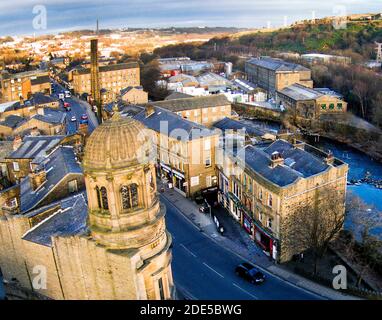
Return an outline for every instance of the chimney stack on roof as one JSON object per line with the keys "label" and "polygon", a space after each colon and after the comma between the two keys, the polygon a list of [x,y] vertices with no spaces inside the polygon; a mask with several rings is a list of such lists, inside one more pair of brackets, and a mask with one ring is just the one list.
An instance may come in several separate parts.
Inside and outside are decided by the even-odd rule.
{"label": "chimney stack on roof", "polygon": [[44,170],[38,170],[33,172],[29,175],[32,188],[34,191],[38,189],[46,180],[46,171]]}
{"label": "chimney stack on roof", "polygon": [[279,165],[283,165],[284,163],[284,159],[278,151],[276,151],[271,154],[271,162],[270,167],[273,168],[277,167]]}
{"label": "chimney stack on roof", "polygon": [[17,137],[16,135],[13,141],[13,150],[15,151],[21,146],[23,141],[21,136],[17,135]]}
{"label": "chimney stack on roof", "polygon": [[145,111],[146,118],[155,113],[155,109],[153,105],[149,104],[147,106],[146,104]]}
{"label": "chimney stack on roof", "polygon": [[329,151],[325,159],[324,160],[327,165],[333,165],[334,161],[334,159],[335,159],[333,154],[332,151],[329,150]]}

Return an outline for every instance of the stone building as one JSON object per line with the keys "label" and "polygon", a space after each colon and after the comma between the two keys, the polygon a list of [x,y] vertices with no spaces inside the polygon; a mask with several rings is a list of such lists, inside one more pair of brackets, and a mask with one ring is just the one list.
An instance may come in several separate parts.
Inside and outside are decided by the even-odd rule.
{"label": "stone building", "polygon": [[20,96],[24,98],[24,99],[28,99],[30,95],[39,92],[43,92],[51,95],[51,87],[49,75],[46,71],[37,70],[35,71],[31,71],[12,74],[4,72],[0,75],[0,79],[2,98],[4,102],[11,101],[16,101],[20,99]]}
{"label": "stone building", "polygon": [[212,130],[204,126],[185,119],[165,109],[156,106],[148,105],[146,109],[134,116],[134,119],[140,121],[143,125],[152,130],[155,134],[157,165],[157,173],[173,185],[174,189],[183,195],[189,197],[193,196],[197,192],[211,188],[217,187],[217,180],[215,168],[217,148],[219,140],[219,133],[216,129]]}
{"label": "stone building", "polygon": [[14,115],[7,116],[3,121],[0,121],[0,137],[8,137],[18,135],[25,135],[29,133],[34,132],[44,135],[54,135],[65,134],[66,129],[65,128],[66,113],[61,111],[48,108],[42,108],[38,109],[38,113],[28,118],[21,117]]}
{"label": "stone building", "polygon": [[[150,135],[146,136],[145,129],[140,123],[130,118],[122,118],[117,111],[111,120],[106,121],[93,132],[86,145],[83,165],[86,195],[80,191],[63,199],[53,200],[48,204],[20,214],[13,214],[0,209],[0,265],[5,279],[15,281],[24,287],[54,299],[173,299],[175,294],[171,268],[171,235],[166,231],[165,220],[165,208],[160,202],[157,194],[154,165],[146,155],[150,153],[152,146]],[[46,287],[35,286],[34,278],[39,270],[43,270],[47,280]],[[75,162],[69,161],[75,168]]]}
{"label": "stone building", "polygon": [[[140,86],[140,69],[137,62],[129,62],[127,63],[115,64],[99,66],[99,80],[100,90],[104,89],[105,97],[101,97],[103,105],[112,101],[113,101],[120,92],[123,89],[130,86],[135,87]],[[76,68],[69,72],[69,80],[75,93],[82,95],[85,93],[89,95],[91,94],[91,75],[90,68],[86,68],[82,67]]]}
{"label": "stone building", "polygon": [[312,89],[299,84],[294,84],[277,92],[277,98],[278,103],[282,104],[285,109],[290,112],[290,114],[296,117],[301,117],[307,119],[317,119],[324,114],[331,114],[346,113],[347,109],[347,104],[343,99],[341,95],[327,88],[316,88]]}
{"label": "stone building", "polygon": [[163,108],[175,113],[188,120],[208,127],[214,123],[227,117],[231,119],[232,115],[231,103],[224,95],[220,94],[221,95],[211,95],[207,96],[173,99],[155,102],[155,106]]}
{"label": "stone building", "polygon": [[311,70],[301,65],[284,61],[284,60],[267,57],[262,57],[258,58],[249,59],[245,64],[245,70],[247,74],[248,80],[256,84],[267,91],[270,96],[274,96],[276,92],[293,84],[298,83],[304,86],[312,88],[313,86],[313,81],[311,78]]}
{"label": "stone building", "polygon": [[120,91],[120,96],[121,100],[126,102],[130,104],[143,104],[148,103],[148,93],[144,91],[142,86],[132,86],[125,88]]}
{"label": "stone building", "polygon": [[341,196],[344,204],[346,192],[348,165],[328,154],[301,142],[290,143],[284,140],[277,140],[270,145],[259,147],[248,145],[238,151],[226,153],[223,164],[218,164],[219,191],[218,196],[219,201],[242,226],[256,243],[274,259],[283,262],[289,260],[293,254],[300,253],[292,251],[296,248],[286,248],[282,242],[282,225],[285,218],[294,211],[299,209],[299,204],[311,201],[319,190],[337,190]]}
{"label": "stone building", "polygon": [[8,105],[4,109],[0,110],[0,120],[3,120],[10,115],[14,116],[25,117],[30,117],[38,113],[38,110],[44,108],[58,109],[60,105],[59,100],[50,96],[44,94],[40,92],[34,94],[28,99],[20,98],[16,101]]}

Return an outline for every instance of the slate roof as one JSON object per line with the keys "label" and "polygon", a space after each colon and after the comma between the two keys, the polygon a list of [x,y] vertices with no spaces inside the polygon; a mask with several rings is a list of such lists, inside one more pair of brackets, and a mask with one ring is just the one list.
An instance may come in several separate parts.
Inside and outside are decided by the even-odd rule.
{"label": "slate roof", "polygon": [[[249,145],[237,152],[237,157],[243,161],[255,172],[267,180],[281,187],[284,187],[295,182],[300,178],[307,178],[319,173],[323,172],[330,167],[321,160],[308,152],[295,147],[291,144],[284,140],[278,140],[263,150],[259,148]],[[271,155],[276,151],[280,153],[284,159],[284,164],[271,168]]]}
{"label": "slate roof", "polygon": [[7,117],[6,117],[4,121],[0,122],[0,126],[5,126],[13,129],[17,127],[19,125],[25,122],[26,120],[25,118],[15,115],[11,115]]}
{"label": "slate roof", "polygon": [[318,91],[314,89],[309,88],[299,84],[294,84],[281,90],[279,92],[284,95],[296,101],[313,100],[314,100],[324,95]]}
{"label": "slate roof", "polygon": [[284,61],[284,60],[272,58],[270,57],[262,57],[258,58],[253,58],[247,61],[247,63],[251,64],[267,69],[277,72],[290,72],[305,71],[309,71],[309,69],[301,65]]}
{"label": "slate roof", "polygon": [[44,76],[38,76],[37,78],[33,79],[31,79],[31,85],[37,85],[47,83],[51,82],[50,81],[50,79],[48,75]]}
{"label": "slate roof", "polygon": [[61,136],[55,135],[57,136],[29,136],[25,137],[21,146],[15,151],[10,154],[7,158],[10,159],[31,159],[40,158],[46,155],[46,151],[47,152],[57,146],[65,136]]}
{"label": "slate roof", "polygon": [[[145,108],[135,105],[129,104],[129,103],[122,100],[120,100],[117,102],[118,110],[122,115],[126,115],[131,116],[135,115],[141,112]],[[111,114],[113,113],[113,110],[115,103],[116,102],[112,102],[104,106],[104,110]]]}
{"label": "slate roof", "polygon": [[185,98],[189,98],[194,96],[190,95],[180,92],[174,92],[172,93],[165,98],[165,100],[171,100]]}
{"label": "slate roof", "polygon": [[31,99],[27,100],[24,101],[24,105],[22,106],[19,101],[16,102],[7,108],[5,111],[16,110],[22,108],[26,108],[31,106],[40,105],[56,102],[58,101],[57,99],[42,93],[36,93],[32,95]]}
{"label": "slate roof", "polygon": [[177,112],[179,111],[196,109],[213,107],[220,106],[230,105],[231,104],[224,94],[218,95],[212,95],[206,96],[185,98],[168,100],[160,101],[154,103],[155,105],[169,110],[173,112]]}
{"label": "slate roof", "polygon": [[242,122],[225,117],[221,120],[215,123],[214,124],[213,126],[224,131],[227,130],[240,130],[245,129],[246,134],[250,135],[251,136],[263,136],[266,132],[258,128],[253,125],[247,124],[242,123]]}
{"label": "slate roof", "polygon": [[[99,67],[99,72],[103,72],[114,71],[129,69],[134,68],[139,68],[139,64],[136,62],[126,62],[128,63],[113,64]],[[74,71],[79,74],[89,74],[90,72],[90,68],[79,67]]]}
{"label": "slate roof", "polygon": [[121,97],[122,96],[124,95],[133,89],[143,90],[143,87],[141,86],[131,86],[127,87],[123,89],[120,90]]}
{"label": "slate roof", "polygon": [[42,184],[39,188],[33,191],[30,181],[30,177],[28,176],[21,180],[20,187],[20,210],[22,214],[36,208],[39,203],[51,192],[52,188],[56,187],[64,177],[70,174],[82,174],[82,170],[79,163],[77,161],[72,147],[64,146],[60,146],[41,162],[37,170],[44,169],[46,172],[46,182]]}
{"label": "slate roof", "polygon": [[[139,121],[148,128],[157,132],[161,132],[161,125],[164,127],[163,130],[167,130],[161,133],[171,136],[174,134],[179,132],[173,130],[181,129],[186,131],[188,140],[198,139],[202,136],[208,136],[216,134],[216,130],[211,130],[204,126],[190,121],[181,117],[174,113],[163,108],[155,106],[154,108],[155,112],[147,117],[145,110],[134,116],[133,118]],[[175,135],[174,138],[178,138]]]}
{"label": "slate roof", "polygon": [[[87,218],[88,208],[85,193],[80,193],[67,198],[55,204],[57,207],[57,211],[24,234],[23,239],[32,242],[47,246],[52,246],[52,237],[66,237],[83,234],[87,232]],[[40,212],[48,208],[44,207]]]}
{"label": "slate roof", "polygon": [[44,113],[43,115],[37,114],[32,117],[33,118],[37,120],[52,124],[63,124],[65,121],[66,117],[66,113],[65,113],[61,111],[48,108],[44,108]]}
{"label": "slate roof", "polygon": [[341,99],[344,97],[341,94],[329,88],[314,88],[314,90],[322,94],[336,97]]}

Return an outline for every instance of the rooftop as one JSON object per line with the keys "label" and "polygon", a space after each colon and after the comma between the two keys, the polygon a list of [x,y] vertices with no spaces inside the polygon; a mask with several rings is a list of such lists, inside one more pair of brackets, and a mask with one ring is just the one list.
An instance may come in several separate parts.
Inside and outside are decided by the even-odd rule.
{"label": "rooftop", "polygon": [[63,124],[65,121],[66,117],[66,113],[65,113],[61,111],[48,108],[44,108],[44,114],[41,115],[39,114],[34,115],[32,118],[37,119],[37,120],[52,124]]}
{"label": "rooftop", "polygon": [[[99,66],[99,72],[103,72],[116,71],[130,69],[135,68],[139,68],[139,64],[136,62],[128,62],[126,63],[116,64],[112,64],[103,66]],[[89,74],[90,72],[90,68],[86,68],[79,66],[81,67],[75,68],[76,73],[81,74]]]}
{"label": "rooftop", "polygon": [[281,90],[280,93],[296,101],[307,100],[314,100],[322,96],[323,94],[318,91],[314,89],[309,88],[299,84],[294,84]]}
{"label": "rooftop", "polygon": [[266,133],[265,131],[260,129],[253,125],[243,123],[239,121],[231,119],[226,117],[219,121],[214,124],[214,128],[215,127],[224,131],[227,130],[245,130],[245,133],[251,136],[262,136]]}
{"label": "rooftop", "polygon": [[25,118],[15,115],[10,115],[5,118],[5,120],[0,122],[0,126],[4,126],[8,127],[12,129],[16,128],[19,124],[23,123],[27,120]]}
{"label": "rooftop", "polygon": [[174,138],[178,138],[180,133],[179,130],[180,129],[187,133],[187,137],[180,137],[183,138],[187,138],[187,140],[191,140],[200,138],[202,136],[208,136],[216,134],[215,130],[211,130],[204,126],[190,121],[181,117],[174,113],[158,106],[154,106],[154,112],[148,116],[146,114],[146,109],[135,116],[133,118],[139,121],[148,128],[155,131],[166,135]]}
{"label": "rooftop", "polygon": [[186,110],[191,110],[196,109],[213,107],[229,105],[231,104],[225,95],[219,94],[221,95],[213,95],[197,97],[193,97],[176,99],[167,100],[155,102],[155,106],[158,106],[169,110],[175,112]]}
{"label": "rooftop", "polygon": [[284,61],[284,60],[268,57],[262,57],[258,58],[253,58],[247,61],[247,63],[255,65],[277,72],[290,72],[305,71],[309,71],[309,69],[301,65]]}
{"label": "rooftop", "polygon": [[[290,143],[284,140],[277,140],[264,149],[257,148],[251,145],[249,145],[239,151],[238,152],[237,157],[242,160],[245,160],[246,165],[255,172],[272,183],[280,187],[284,187],[295,182],[300,178],[307,178],[325,171],[330,167],[322,159],[304,150],[295,147]],[[277,151],[284,159],[284,164],[275,166],[273,169],[271,166],[271,155]]]}
{"label": "rooftop", "polygon": [[46,181],[39,187],[33,191],[29,175],[20,182],[20,212],[24,213],[36,208],[39,203],[50,193],[52,189],[56,187],[63,178],[69,174],[82,174],[82,170],[79,163],[78,163],[72,147],[65,146],[61,146],[56,149],[40,163],[38,170],[45,170],[46,174]]}
{"label": "rooftop", "polygon": [[32,242],[47,246],[52,246],[52,237],[67,237],[85,233],[87,230],[87,222],[86,224],[88,208],[84,192],[67,198],[55,204],[57,208],[55,212],[24,234],[23,239]]}
{"label": "rooftop", "polygon": [[28,136],[24,138],[23,142],[19,148],[10,154],[7,158],[10,159],[34,159],[38,158],[40,159],[45,156],[47,152],[48,152],[58,145],[65,136]]}

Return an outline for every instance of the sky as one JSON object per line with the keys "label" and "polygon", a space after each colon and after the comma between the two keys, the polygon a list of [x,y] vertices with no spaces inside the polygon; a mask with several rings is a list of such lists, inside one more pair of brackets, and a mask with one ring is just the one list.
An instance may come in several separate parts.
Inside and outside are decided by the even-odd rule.
{"label": "sky", "polygon": [[[10,35],[33,34],[47,34],[89,28],[94,29],[97,17],[100,22],[100,28],[111,28],[144,27],[157,28],[173,26],[177,27],[218,26],[248,28],[275,27],[290,23],[297,20],[312,18],[313,11],[316,18],[322,17],[354,13],[382,12],[382,0],[61,0],[0,0],[0,36]],[[42,19],[46,11],[46,20]]]}

